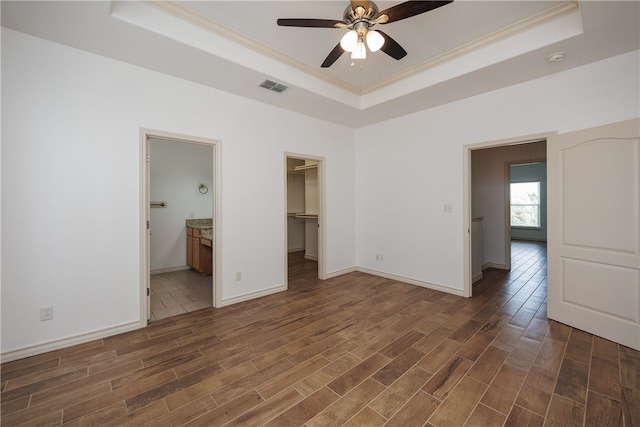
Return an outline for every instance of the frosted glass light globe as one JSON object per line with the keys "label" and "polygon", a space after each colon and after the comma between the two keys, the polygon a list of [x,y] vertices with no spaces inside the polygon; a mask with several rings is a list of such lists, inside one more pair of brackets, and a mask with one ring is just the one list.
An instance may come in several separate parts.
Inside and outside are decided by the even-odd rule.
{"label": "frosted glass light globe", "polygon": [[358,36],[356,31],[354,30],[350,30],[352,31],[347,32],[342,38],[340,42],[341,48],[347,52],[352,52],[355,48],[358,40]]}
{"label": "frosted glass light globe", "polygon": [[351,59],[366,59],[366,48],[364,42],[360,40],[360,41],[357,42],[356,46],[352,52],[351,53]]}
{"label": "frosted glass light globe", "polygon": [[367,46],[368,46],[371,52],[376,52],[384,45],[385,41],[384,37],[378,32],[373,30],[367,32],[366,37]]}

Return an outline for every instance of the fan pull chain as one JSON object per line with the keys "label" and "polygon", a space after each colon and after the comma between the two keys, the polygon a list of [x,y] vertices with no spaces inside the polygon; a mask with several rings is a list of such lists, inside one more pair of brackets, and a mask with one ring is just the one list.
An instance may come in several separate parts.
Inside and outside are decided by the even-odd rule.
{"label": "fan pull chain", "polygon": [[[363,65],[364,61],[360,61],[359,64],[359,71],[363,71]],[[355,65],[355,61],[352,60],[350,64],[351,68],[352,67]]]}

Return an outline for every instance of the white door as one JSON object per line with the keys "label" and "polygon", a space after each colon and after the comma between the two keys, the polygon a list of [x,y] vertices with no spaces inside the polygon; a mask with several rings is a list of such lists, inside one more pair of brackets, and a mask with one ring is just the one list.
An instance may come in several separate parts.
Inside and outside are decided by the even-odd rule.
{"label": "white door", "polygon": [[635,119],[610,125],[554,136],[548,139],[548,317],[640,351],[640,149],[639,144],[640,120]]}

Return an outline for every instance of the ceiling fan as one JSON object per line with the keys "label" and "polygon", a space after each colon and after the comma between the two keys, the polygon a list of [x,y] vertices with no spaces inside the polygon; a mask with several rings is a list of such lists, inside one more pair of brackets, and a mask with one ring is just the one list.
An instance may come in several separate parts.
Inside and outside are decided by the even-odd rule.
{"label": "ceiling fan", "polygon": [[373,1],[361,0],[352,0],[345,10],[343,20],[286,18],[277,20],[278,26],[329,28],[347,28],[351,31],[346,33],[322,63],[321,67],[326,68],[331,66],[345,51],[350,52],[352,59],[366,59],[366,51],[365,42],[371,52],[381,50],[398,61],[408,54],[396,41],[382,31],[371,29],[377,24],[387,24],[421,14],[451,3],[454,0],[442,1],[407,1],[382,11],[381,12]]}

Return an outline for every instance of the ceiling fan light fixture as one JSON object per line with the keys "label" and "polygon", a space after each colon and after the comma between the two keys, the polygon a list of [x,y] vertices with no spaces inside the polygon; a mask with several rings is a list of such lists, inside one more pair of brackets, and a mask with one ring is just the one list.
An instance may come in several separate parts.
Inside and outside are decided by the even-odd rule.
{"label": "ceiling fan light fixture", "polygon": [[380,50],[397,61],[403,58],[408,54],[393,38],[381,31],[375,31],[371,28],[377,24],[384,24],[399,21],[419,15],[452,3],[455,0],[429,1],[404,1],[380,12],[374,1],[368,0],[351,0],[343,13],[342,21],[338,20],[310,18],[306,19],[294,18],[277,18],[277,26],[294,27],[327,28],[349,28],[348,32],[342,36],[339,43],[332,49],[320,66],[324,68],[331,67],[344,52],[350,52],[352,59],[365,59],[367,47],[373,52]]}
{"label": "ceiling fan light fixture", "polygon": [[366,41],[370,51],[375,52],[377,51],[384,45],[385,41],[384,37],[378,32],[374,30],[369,30],[366,35]]}
{"label": "ceiling fan light fixture", "polygon": [[345,34],[341,39],[340,44],[343,50],[347,52],[353,52],[358,42],[358,35],[355,30],[351,30]]}
{"label": "ceiling fan light fixture", "polygon": [[366,48],[363,40],[360,38],[357,42],[357,43],[354,49],[351,53],[351,59],[366,59]]}

